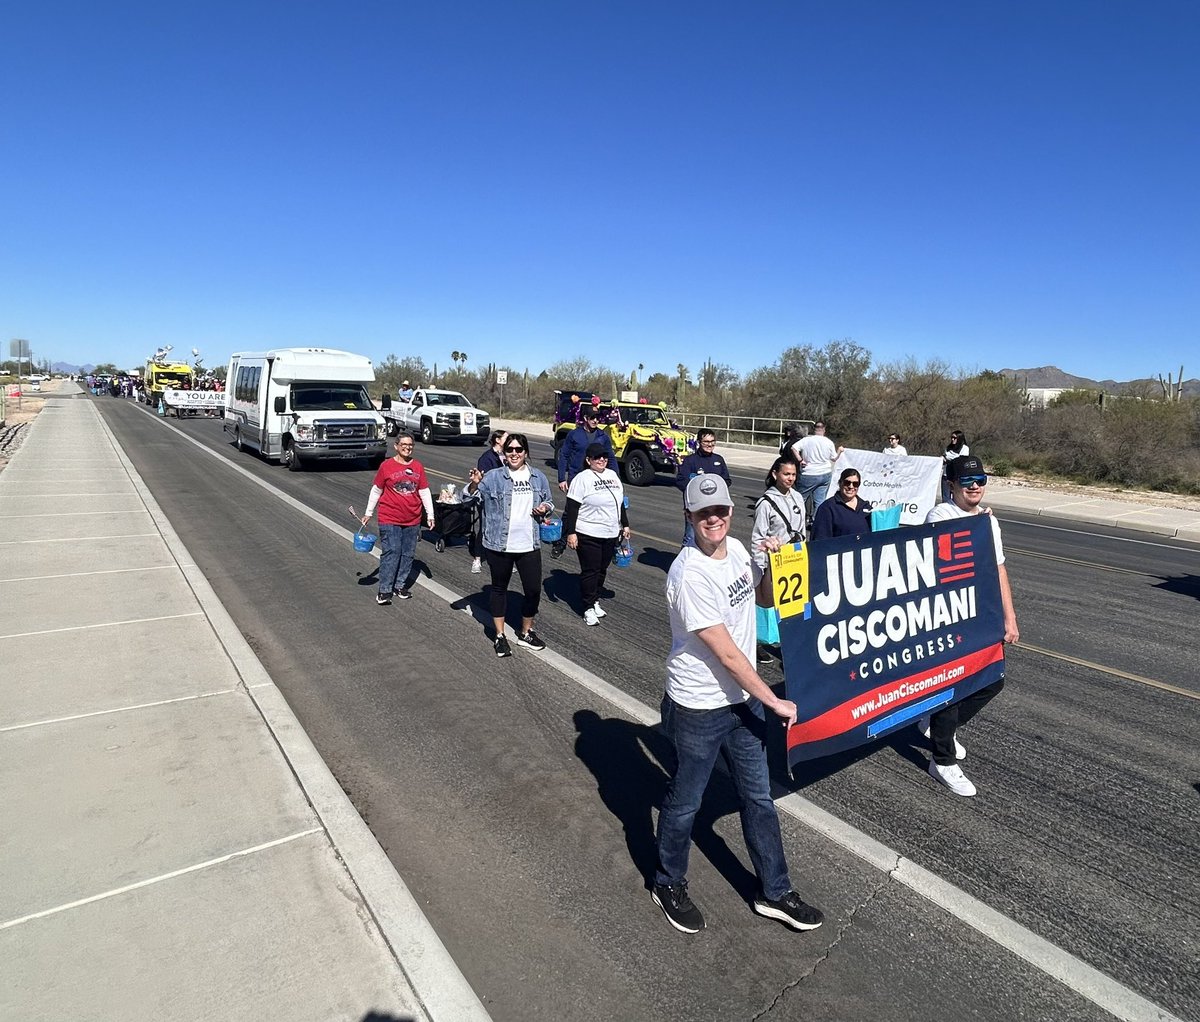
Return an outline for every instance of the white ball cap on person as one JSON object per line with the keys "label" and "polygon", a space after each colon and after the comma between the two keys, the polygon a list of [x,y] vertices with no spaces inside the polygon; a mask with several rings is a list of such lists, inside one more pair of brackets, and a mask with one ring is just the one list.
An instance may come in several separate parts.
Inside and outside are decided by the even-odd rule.
{"label": "white ball cap on person", "polygon": [[713,506],[734,506],[726,483],[721,477],[713,474],[699,474],[689,481],[685,493],[685,509],[690,512]]}

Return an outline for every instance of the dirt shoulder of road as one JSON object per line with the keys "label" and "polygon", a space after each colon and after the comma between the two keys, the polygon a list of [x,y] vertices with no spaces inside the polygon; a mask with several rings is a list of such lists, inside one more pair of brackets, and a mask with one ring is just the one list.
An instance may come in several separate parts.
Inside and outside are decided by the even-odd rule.
{"label": "dirt shoulder of road", "polygon": [[[47,396],[58,391],[64,380],[47,380],[41,386],[41,391],[33,392],[27,383],[22,384],[22,393],[20,397],[6,396],[2,427],[0,432],[10,432],[16,428],[32,421],[42,409]],[[15,449],[6,449],[0,456],[0,471],[4,468]],[[3,383],[6,395],[15,384]]]}

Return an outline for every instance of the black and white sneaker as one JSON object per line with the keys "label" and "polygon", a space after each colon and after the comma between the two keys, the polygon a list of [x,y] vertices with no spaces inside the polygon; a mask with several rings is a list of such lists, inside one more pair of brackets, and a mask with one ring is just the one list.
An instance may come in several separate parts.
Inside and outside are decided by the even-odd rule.
{"label": "black and white sneaker", "polygon": [[503,658],[512,656],[512,650],[506,637],[502,634],[496,637],[493,644],[495,653],[498,658]]}
{"label": "black and white sneaker", "polygon": [[551,546],[551,555],[552,559],[559,559],[567,546],[565,539],[560,539],[553,542]]}
{"label": "black and white sneaker", "polygon": [[408,600],[412,598],[411,590],[407,589],[401,589],[395,594],[399,600]]}
{"label": "black and white sneaker", "polygon": [[545,650],[546,645],[537,635],[532,629],[523,634],[518,633],[516,640],[518,644],[537,651]]}
{"label": "black and white sneaker", "polygon": [[782,922],[794,930],[814,930],[823,924],[824,918],[823,913],[818,909],[805,903],[795,891],[789,891],[777,900],[771,900],[761,896],[755,899],[753,906],[756,913]]}
{"label": "black and white sneaker", "polygon": [[705,928],[705,923],[702,913],[691,900],[687,892],[686,883],[675,885],[653,885],[652,890],[652,899],[660,908],[672,926],[683,933],[695,933]]}
{"label": "black and white sneaker", "polygon": [[379,593],[376,597],[376,604],[383,606],[391,605],[391,594],[385,594]]}

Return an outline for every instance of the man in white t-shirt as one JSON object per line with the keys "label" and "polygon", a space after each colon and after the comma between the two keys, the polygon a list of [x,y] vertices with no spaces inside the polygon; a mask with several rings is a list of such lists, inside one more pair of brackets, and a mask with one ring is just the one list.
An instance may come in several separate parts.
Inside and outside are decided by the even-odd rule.
{"label": "man in white t-shirt", "polygon": [[[956,738],[956,730],[968,721],[1002,689],[1004,683],[1004,678],[919,721],[918,728],[931,740],[932,750],[929,773],[956,794],[966,797],[974,796],[977,789],[957,764],[966,757],[966,750]],[[936,505],[927,516],[926,522],[943,521],[985,513],[981,505],[988,479],[982,461],[976,457],[967,455],[954,458],[947,468],[951,500]],[[999,578],[1005,644],[1019,641],[1019,632],[1006,568],[999,521],[991,514],[990,521]]]}
{"label": "man in white t-shirt", "polygon": [[887,436],[887,446],[883,449],[882,453],[898,456],[907,456],[907,450],[901,443],[901,438],[898,434],[893,432]]}
{"label": "man in white t-shirt", "polygon": [[822,420],[814,424],[813,433],[802,438],[793,445],[793,450],[801,466],[798,487],[806,503],[811,497],[813,513],[825,501],[832,476],[834,463],[845,448],[835,445],[826,435],[826,426]]}
{"label": "man in white t-shirt", "polygon": [[[756,589],[763,576],[743,544],[727,536],[734,508],[726,482],[718,475],[705,473],[690,479],[685,490],[685,507],[694,531],[694,540],[683,547],[669,570],[666,589],[672,633],[662,714],[664,730],[675,746],[677,763],[659,815],[657,834],[658,861],[651,894],[674,928],[690,934],[704,928],[704,917],[688,896],[686,876],[693,824],[718,755],[724,750],[741,798],[740,821],[762,890],[753,903],[754,911],[798,930],[814,929],[824,921],[821,911],[804,903],[791,886],[767,767],[765,707],[788,727],[796,721],[796,704],[778,697],[759,677],[754,666]],[[779,540],[771,536],[763,541],[765,549],[778,551]]]}

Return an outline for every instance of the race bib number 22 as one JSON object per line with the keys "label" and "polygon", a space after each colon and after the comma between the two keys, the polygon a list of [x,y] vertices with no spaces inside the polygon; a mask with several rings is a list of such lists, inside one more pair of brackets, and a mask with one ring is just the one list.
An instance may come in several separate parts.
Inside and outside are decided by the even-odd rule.
{"label": "race bib number 22", "polygon": [[779,552],[771,555],[772,578],[774,594],[774,605],[782,619],[805,614],[810,599],[808,551],[806,543],[783,547]]}

